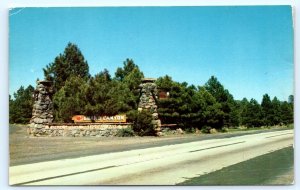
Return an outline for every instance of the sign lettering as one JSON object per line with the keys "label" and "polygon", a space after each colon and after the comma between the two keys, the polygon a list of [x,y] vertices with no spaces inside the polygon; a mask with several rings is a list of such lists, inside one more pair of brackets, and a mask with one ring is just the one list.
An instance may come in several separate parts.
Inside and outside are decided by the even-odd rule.
{"label": "sign lettering", "polygon": [[80,123],[84,122],[88,123],[92,122],[101,123],[125,123],[126,121],[126,115],[122,115],[108,116],[88,116],[80,115],[76,115],[72,117],[72,120],[76,123]]}

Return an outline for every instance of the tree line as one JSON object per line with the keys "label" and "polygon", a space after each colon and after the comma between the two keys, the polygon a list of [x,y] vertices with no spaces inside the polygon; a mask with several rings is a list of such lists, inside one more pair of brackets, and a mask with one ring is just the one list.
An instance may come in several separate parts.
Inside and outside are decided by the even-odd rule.
{"label": "tree line", "polygon": [[[93,115],[112,115],[125,113],[130,121],[134,121],[138,114],[137,109],[140,93],[138,87],[144,75],[132,59],[127,59],[123,62],[123,66],[117,68],[113,76],[105,69],[92,77],[89,72],[89,66],[82,53],[76,44],[69,43],[66,47],[63,53],[57,56],[52,63],[48,64],[43,70],[45,79],[53,82],[53,96],[54,118],[55,122],[71,122],[71,117],[76,114]],[[249,127],[269,126],[293,123],[293,95],[290,95],[289,101],[279,101],[276,96],[272,98],[267,94],[263,95],[261,103],[254,99],[235,100],[232,94],[213,76],[202,86],[189,85],[185,82],[181,83],[174,81],[170,76],[166,75],[157,79],[156,83],[160,91],[168,92],[168,98],[160,99],[157,100],[159,116],[163,124],[176,124],[180,127],[186,130],[198,129],[209,127],[220,129],[224,127],[235,127],[243,125]],[[34,89],[30,84],[27,88],[21,87],[14,93],[13,98],[9,95],[9,123],[28,123],[31,117],[31,112],[33,104],[33,100],[32,96]]]}

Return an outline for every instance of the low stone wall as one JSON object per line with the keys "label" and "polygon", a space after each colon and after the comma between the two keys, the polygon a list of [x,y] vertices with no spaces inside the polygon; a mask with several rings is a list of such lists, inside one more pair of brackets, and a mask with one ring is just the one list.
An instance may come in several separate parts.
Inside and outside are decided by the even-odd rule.
{"label": "low stone wall", "polygon": [[130,123],[122,123],[118,124],[114,123],[100,124],[86,124],[82,123],[84,124],[58,124],[42,125],[35,127],[28,127],[27,131],[28,135],[33,136],[39,137],[40,136],[48,136],[53,137],[57,136],[72,137],[109,137],[116,136],[119,130],[127,128],[132,126],[132,124]]}

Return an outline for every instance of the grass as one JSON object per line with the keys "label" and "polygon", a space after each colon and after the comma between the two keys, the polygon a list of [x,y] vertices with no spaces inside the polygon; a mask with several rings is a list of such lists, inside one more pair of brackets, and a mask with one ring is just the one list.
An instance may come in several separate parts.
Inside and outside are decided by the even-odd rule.
{"label": "grass", "polygon": [[289,125],[285,125],[279,126],[280,125],[273,126],[269,126],[253,127],[249,127],[247,128],[248,127],[234,128],[229,128],[228,131],[229,132],[247,131],[259,130],[274,129],[294,129],[294,124],[287,124]]}
{"label": "grass", "polygon": [[[226,167],[220,170],[197,177],[188,180],[176,185],[261,185],[284,184],[291,184],[293,181],[293,174],[292,174],[294,166],[294,151],[293,147],[289,147],[277,151],[260,156],[254,158],[231,166]],[[285,173],[289,173],[288,180],[283,177]],[[273,181],[277,178],[276,182]]]}
{"label": "grass", "polygon": [[25,128],[26,130],[28,125],[22,124],[12,124],[10,125],[9,126],[9,134],[18,133],[16,132],[21,132],[21,134],[24,130]]}

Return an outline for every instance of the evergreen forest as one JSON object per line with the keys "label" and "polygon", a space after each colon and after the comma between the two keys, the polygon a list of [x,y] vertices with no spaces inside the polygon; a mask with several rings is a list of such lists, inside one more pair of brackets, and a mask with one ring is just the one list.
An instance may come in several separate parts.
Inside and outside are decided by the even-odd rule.
{"label": "evergreen forest", "polygon": [[[213,128],[218,129],[242,126],[251,127],[255,127],[281,125],[293,124],[293,95],[288,96],[288,101],[281,101],[276,97],[271,97],[267,94],[263,95],[261,100],[250,99],[235,100],[233,96],[222,84],[215,76],[211,76],[205,84],[195,86],[184,82],[180,83],[173,80],[171,76],[168,75],[157,78],[156,82],[158,89],[168,93],[168,98],[157,99],[159,117],[163,124],[175,124],[188,132],[196,129]],[[78,114],[87,115],[112,115],[126,113],[129,122],[134,122],[138,114],[137,109],[140,93],[138,87],[144,75],[137,64],[131,59],[127,59],[116,70],[114,74],[105,69],[92,77],[89,72],[89,66],[78,46],[70,42],[66,47],[63,53],[59,54],[52,63],[48,64],[43,70],[45,79],[53,82],[53,92],[54,122],[72,122],[71,117]],[[34,87],[30,85],[27,87],[21,86],[13,95],[9,95],[9,122],[26,124],[30,121],[33,104],[33,97]]]}

